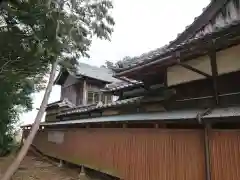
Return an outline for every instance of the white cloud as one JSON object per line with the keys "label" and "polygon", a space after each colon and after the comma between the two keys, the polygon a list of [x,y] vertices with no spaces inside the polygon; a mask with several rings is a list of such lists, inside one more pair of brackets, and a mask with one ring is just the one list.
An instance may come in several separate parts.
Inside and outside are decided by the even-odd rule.
{"label": "white cloud", "polygon": [[[167,1],[151,0],[115,0],[114,3],[113,16],[115,20],[116,24],[114,28],[114,31],[111,42],[99,40],[98,39],[94,40],[89,53],[91,58],[87,60],[81,60],[90,64],[100,66],[107,60],[115,62],[126,56],[137,56],[166,44],[170,41],[176,38],[177,34],[182,32],[186,26],[192,23],[195,17],[201,14],[203,8],[209,4],[210,0],[203,0],[199,1],[185,0],[180,1],[178,0]],[[36,115],[37,110],[33,110],[32,112],[26,113],[21,116],[21,119],[25,124],[33,122]],[[60,99],[60,87],[54,87],[49,103]],[[39,107],[43,96],[43,92],[34,95],[34,107]]]}

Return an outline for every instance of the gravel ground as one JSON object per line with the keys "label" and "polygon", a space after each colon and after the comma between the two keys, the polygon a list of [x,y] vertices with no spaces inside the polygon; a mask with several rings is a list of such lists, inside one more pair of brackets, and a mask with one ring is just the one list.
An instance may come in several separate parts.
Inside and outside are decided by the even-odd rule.
{"label": "gravel ground", "polygon": [[[17,172],[13,176],[12,180],[78,180],[79,171],[76,170],[78,169],[71,169],[66,167],[62,168],[60,168],[38,157],[37,157],[30,155],[26,156]],[[3,173],[11,161],[13,160],[14,156],[8,156],[10,157],[0,158],[0,174]]]}

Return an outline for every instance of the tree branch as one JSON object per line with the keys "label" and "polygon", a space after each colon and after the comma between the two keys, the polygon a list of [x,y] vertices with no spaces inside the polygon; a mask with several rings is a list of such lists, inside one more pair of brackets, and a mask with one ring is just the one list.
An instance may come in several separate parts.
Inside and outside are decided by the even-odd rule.
{"label": "tree branch", "polygon": [[20,60],[16,59],[14,60],[9,60],[3,64],[3,65],[0,69],[0,74],[4,72],[2,71],[6,71],[5,70],[4,68],[11,63],[18,61]]}

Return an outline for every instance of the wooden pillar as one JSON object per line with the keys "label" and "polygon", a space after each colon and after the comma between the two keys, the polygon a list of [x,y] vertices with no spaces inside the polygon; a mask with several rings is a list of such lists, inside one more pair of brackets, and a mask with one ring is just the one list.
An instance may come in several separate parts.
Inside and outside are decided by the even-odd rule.
{"label": "wooden pillar", "polygon": [[206,176],[206,180],[211,180],[211,164],[210,157],[211,153],[210,155],[209,139],[209,132],[211,128],[210,124],[205,124],[204,131],[204,148],[205,162]]}
{"label": "wooden pillar", "polygon": [[83,98],[82,103],[83,105],[87,105],[87,86],[86,79],[84,79],[83,84],[83,97],[82,95]]}
{"label": "wooden pillar", "polygon": [[215,51],[211,51],[209,54],[211,65],[212,76],[213,86],[214,94],[217,106],[219,103],[218,88],[217,82],[218,72],[216,58],[216,53]]}

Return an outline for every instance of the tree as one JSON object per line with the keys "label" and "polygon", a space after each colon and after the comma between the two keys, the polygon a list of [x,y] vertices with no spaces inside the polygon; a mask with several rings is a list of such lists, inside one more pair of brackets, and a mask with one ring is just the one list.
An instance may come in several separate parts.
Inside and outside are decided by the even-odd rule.
{"label": "tree", "polygon": [[[32,101],[31,94],[37,90],[34,84],[36,83],[31,80],[25,79],[20,79],[17,77],[12,76],[8,78],[10,79],[0,78],[0,100],[1,104],[0,111],[1,116],[0,117],[0,156],[2,156],[6,155],[11,152],[11,151],[16,144],[15,143],[14,138],[16,130],[16,124],[18,121],[19,113],[22,112],[33,109],[32,108]],[[40,82],[35,82],[38,83]]]}
{"label": "tree", "polygon": [[106,61],[105,64],[108,69],[112,69],[114,67],[114,63],[110,61]]}
{"label": "tree", "polygon": [[28,35],[24,32],[19,30],[20,29],[15,26],[17,22],[13,22],[12,18],[13,14],[10,13],[4,9],[1,9],[0,24],[0,50],[1,54],[0,69],[0,100],[1,104],[0,109],[0,156],[5,155],[10,152],[10,148],[12,147],[14,133],[15,123],[18,121],[19,113],[32,109],[32,100],[31,95],[33,92],[41,90],[41,85],[43,81],[43,77],[46,72],[48,72],[48,63],[41,63],[44,61],[38,61],[33,65],[32,59],[42,59],[39,52],[37,55],[37,47],[33,36]]}
{"label": "tree", "polygon": [[[30,52],[34,52],[39,59],[32,59],[32,63],[35,68],[38,63],[40,69],[46,67],[51,67],[51,70],[48,83],[43,100],[30,133],[22,148],[14,161],[3,176],[1,180],[9,180],[20,164],[26,154],[39,127],[40,122],[46,107],[53,84],[54,78],[58,65],[64,66],[66,68],[73,70],[77,63],[77,59],[83,56],[88,56],[88,51],[94,36],[102,39],[106,39],[110,40],[110,36],[113,30],[114,21],[109,14],[109,9],[113,8],[111,1],[107,0],[96,1],[92,0],[67,0],[63,1],[53,0],[32,0],[24,1],[24,0],[15,4],[7,2],[6,1],[2,7],[5,14],[4,18],[7,25],[7,32],[12,32],[15,28],[23,35],[22,42],[22,46]],[[35,43],[33,47],[29,47],[30,43],[28,39],[32,39]],[[22,66],[24,63],[24,59],[20,59]],[[18,61],[19,57],[17,57],[13,61]],[[17,69],[15,73],[20,73]]]}

